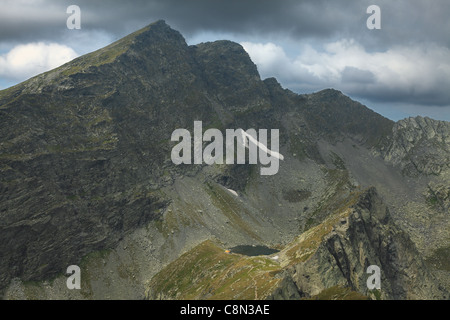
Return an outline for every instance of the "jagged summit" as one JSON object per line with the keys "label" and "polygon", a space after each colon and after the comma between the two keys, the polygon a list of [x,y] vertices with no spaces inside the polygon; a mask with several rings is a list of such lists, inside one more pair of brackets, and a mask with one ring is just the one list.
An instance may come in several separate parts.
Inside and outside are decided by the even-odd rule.
{"label": "jagged summit", "polygon": [[434,120],[428,117],[416,116],[418,117],[411,117],[398,121],[393,128],[393,135],[388,147],[385,148],[381,153],[386,160],[401,166],[404,173],[411,176],[416,176],[423,173],[430,174],[439,174],[446,171],[450,166],[450,122],[444,121]]}
{"label": "jagged summit", "polygon": [[44,73],[6,90],[0,91],[0,102],[10,94],[16,96],[22,93],[40,93],[43,89],[42,85],[52,83],[56,85],[61,89],[67,89],[66,79],[77,74],[88,74],[103,66],[119,61],[122,56],[130,56],[145,58],[151,57],[152,49],[170,48],[170,50],[175,50],[179,47],[188,47],[182,35],[178,31],[174,30],[163,20],[159,20],[105,47],[91,53],[86,54],[75,59],[59,67]]}
{"label": "jagged summit", "polygon": [[135,45],[144,43],[150,46],[154,46],[163,45],[165,41],[171,43],[178,42],[186,44],[183,36],[177,31],[173,29],[163,20],[159,20],[128,35],[97,51],[86,55],[87,56],[92,55],[97,52],[116,51],[121,51],[126,48],[128,49],[136,46],[136,49],[142,49],[143,47]]}

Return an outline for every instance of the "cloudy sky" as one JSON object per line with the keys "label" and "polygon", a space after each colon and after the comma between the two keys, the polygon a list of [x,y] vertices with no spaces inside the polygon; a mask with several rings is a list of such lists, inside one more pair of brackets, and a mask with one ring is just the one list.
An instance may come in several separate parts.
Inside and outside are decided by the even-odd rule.
{"label": "cloudy sky", "polygon": [[[336,88],[381,114],[394,120],[419,115],[450,121],[450,1],[446,0],[268,0],[132,0],[126,1],[103,0],[0,0],[0,90],[58,66],[78,56],[100,48],[154,21],[162,19],[183,34],[189,44],[225,39],[241,43],[256,64],[262,77],[276,77],[283,86],[299,93],[310,93],[326,88]],[[66,23],[69,16],[66,9],[71,5],[78,5],[81,10],[81,30],[68,30]],[[371,14],[366,11],[370,5],[377,5],[381,10],[381,29],[368,30],[366,23]]]}

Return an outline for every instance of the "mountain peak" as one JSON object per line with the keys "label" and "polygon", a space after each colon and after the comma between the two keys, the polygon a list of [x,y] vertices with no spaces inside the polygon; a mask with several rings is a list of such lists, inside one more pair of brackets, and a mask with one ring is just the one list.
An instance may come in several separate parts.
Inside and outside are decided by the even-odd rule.
{"label": "mountain peak", "polygon": [[128,38],[134,38],[135,42],[143,41],[147,42],[174,41],[180,42],[186,44],[184,37],[177,31],[173,29],[163,20],[159,20],[139,30],[118,41],[124,40]]}
{"label": "mountain peak", "polygon": [[119,72],[120,65],[126,67],[123,62],[126,61],[129,63],[138,59],[142,61],[147,59],[166,60],[171,56],[179,56],[180,52],[184,52],[188,50],[188,46],[183,36],[177,31],[173,29],[163,20],[159,20],[116,41],[105,47],[93,52],[83,55],[57,68],[30,79],[8,90],[8,92],[4,91],[5,97],[0,96],[0,103],[11,94],[17,96],[24,93],[29,94],[41,93],[46,91],[50,92],[66,90],[87,84],[86,79],[92,80],[88,75],[101,74],[105,77],[112,76],[111,70],[99,72],[99,69],[110,69],[112,63],[121,61],[121,63],[115,65],[116,72]]}
{"label": "mountain peak", "polygon": [[144,55],[153,50],[161,51],[161,49],[175,50],[180,47],[187,47],[184,37],[177,31],[173,29],[163,20],[159,20],[139,30],[126,36],[111,44],[101,49],[74,60],[74,63],[80,60],[87,66],[97,66],[109,63],[116,60],[116,58],[126,53],[131,53],[131,55]]}
{"label": "mountain peak", "polygon": [[164,19],[159,19],[161,20],[158,20],[154,22],[149,24],[148,27],[153,26],[167,27],[171,28],[170,27],[166,22]]}

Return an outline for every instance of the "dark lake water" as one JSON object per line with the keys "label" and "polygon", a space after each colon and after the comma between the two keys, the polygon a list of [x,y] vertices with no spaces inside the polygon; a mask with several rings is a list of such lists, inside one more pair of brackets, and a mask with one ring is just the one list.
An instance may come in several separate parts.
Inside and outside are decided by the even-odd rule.
{"label": "dark lake water", "polygon": [[240,245],[230,249],[231,252],[249,256],[268,255],[278,252],[279,252],[279,250],[273,249],[266,246],[262,246],[260,245],[256,246],[248,245]]}

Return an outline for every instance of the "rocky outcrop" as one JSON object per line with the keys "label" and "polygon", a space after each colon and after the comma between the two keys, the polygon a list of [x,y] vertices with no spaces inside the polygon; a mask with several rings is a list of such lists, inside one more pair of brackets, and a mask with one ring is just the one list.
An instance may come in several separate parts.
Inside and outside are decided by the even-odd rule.
{"label": "rocky outcrop", "polygon": [[[384,299],[446,299],[450,297],[448,292],[427,269],[420,255],[409,237],[393,223],[387,207],[377,194],[375,189],[371,188],[360,197],[356,205],[352,206],[351,211],[345,218],[341,218],[329,234],[324,237],[316,252],[306,262],[296,263],[288,268],[282,276],[284,280],[269,298],[280,299],[316,296],[326,289],[334,287],[347,287],[368,296]],[[369,265],[377,265],[381,270],[381,290],[376,294],[368,289],[366,283],[369,276],[366,272]]]}
{"label": "rocky outcrop", "polygon": [[424,195],[428,204],[432,207],[446,213],[450,212],[450,185],[445,185],[442,183],[438,183],[430,182],[426,191]]}
{"label": "rocky outcrop", "polygon": [[382,155],[386,161],[399,166],[406,175],[415,176],[419,174],[434,175],[438,175],[442,172],[449,169],[450,165],[450,123],[445,121],[439,121],[419,116],[415,118],[410,118],[399,121],[394,125],[389,145],[386,149],[382,150]]}

